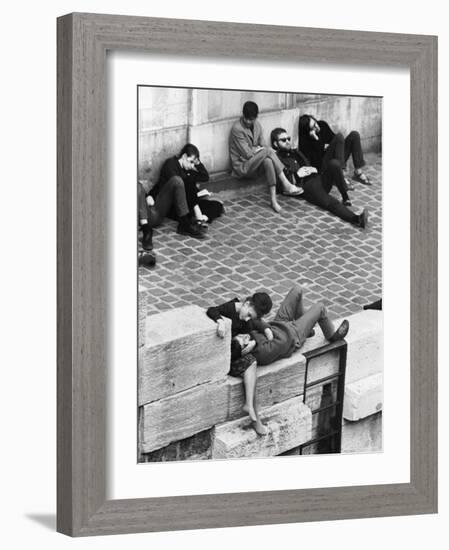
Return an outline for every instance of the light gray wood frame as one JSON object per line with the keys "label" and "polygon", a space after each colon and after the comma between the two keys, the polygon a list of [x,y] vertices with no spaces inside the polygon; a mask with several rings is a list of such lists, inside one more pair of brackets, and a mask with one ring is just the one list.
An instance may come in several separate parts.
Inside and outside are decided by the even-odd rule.
{"label": "light gray wood frame", "polygon": [[[74,536],[188,529],[431,513],[437,511],[437,37],[429,36],[286,27],[75,13],[58,18],[58,480],[57,531]],[[333,488],[122,500],[106,500],[106,396],[105,392],[108,363],[106,340],[107,310],[106,235],[105,231],[107,183],[106,178],[106,98],[105,59],[107,50],[134,50],[140,52],[235,58],[241,57],[316,62],[373,64],[409,67],[411,75],[411,234],[411,483]]]}

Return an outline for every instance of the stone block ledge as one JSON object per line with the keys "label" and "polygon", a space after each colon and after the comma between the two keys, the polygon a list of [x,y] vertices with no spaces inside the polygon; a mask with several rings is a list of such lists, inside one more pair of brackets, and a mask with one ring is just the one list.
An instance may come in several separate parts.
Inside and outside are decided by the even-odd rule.
{"label": "stone block ledge", "polygon": [[249,418],[240,419],[215,426],[212,447],[212,458],[221,459],[248,457],[265,457],[278,455],[290,449],[298,446],[311,439],[312,416],[309,408],[302,403],[302,399],[298,397],[280,403],[264,410],[261,417],[268,429],[268,434],[264,436],[259,436],[252,427]]}
{"label": "stone block ledge", "polygon": [[349,384],[345,388],[345,394],[343,415],[346,420],[355,421],[365,418],[382,410],[383,400],[383,374],[375,374]]}

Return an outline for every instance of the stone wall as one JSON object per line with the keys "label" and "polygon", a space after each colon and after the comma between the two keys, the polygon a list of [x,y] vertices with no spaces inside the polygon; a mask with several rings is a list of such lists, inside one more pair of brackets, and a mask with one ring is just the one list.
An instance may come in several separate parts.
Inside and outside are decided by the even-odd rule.
{"label": "stone wall", "polygon": [[202,160],[212,175],[230,172],[228,142],[231,125],[240,116],[243,103],[248,100],[253,100],[259,105],[261,122],[265,131],[265,137],[269,143],[269,134],[274,127],[285,127],[296,143],[298,118],[302,114],[307,113],[330,122],[334,130],[345,134],[354,129],[358,130],[362,137],[362,145],[365,151],[379,151],[381,147],[382,102],[380,98],[282,93],[188,89],[149,87],[139,87],[139,170],[142,178],[147,177],[146,169],[151,166],[151,177],[156,182],[162,161],[178,152],[187,141],[197,144],[201,153]]}
{"label": "stone wall", "polygon": [[[301,350],[290,357],[258,369],[258,403],[262,418],[268,427],[268,436],[259,437],[250,425],[249,419],[243,411],[244,393],[242,380],[228,376],[229,360],[230,322],[226,323],[225,339],[216,336],[216,325],[206,315],[204,310],[194,305],[146,317],[142,312],[146,303],[141,298],[139,310],[139,453],[141,461],[185,460],[270,456],[292,453],[318,434],[317,415],[312,419],[312,410],[318,407],[324,390],[322,385],[317,386],[303,399],[306,359],[302,353],[327,344],[321,332],[317,327],[315,336],[309,339]],[[347,339],[348,348],[342,452],[350,452],[359,445],[361,451],[381,450],[382,368],[382,312],[366,311],[350,317],[351,329]],[[338,371],[339,356],[331,347],[329,351],[309,362],[309,381],[321,379]]]}

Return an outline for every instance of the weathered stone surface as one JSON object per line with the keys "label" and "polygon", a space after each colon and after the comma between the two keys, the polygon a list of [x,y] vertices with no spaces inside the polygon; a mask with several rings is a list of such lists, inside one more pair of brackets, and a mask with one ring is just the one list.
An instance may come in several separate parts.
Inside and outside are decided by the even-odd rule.
{"label": "weathered stone surface", "polygon": [[303,404],[301,398],[297,397],[275,405],[262,411],[261,417],[268,428],[267,436],[258,436],[251,425],[248,417],[219,425],[215,427],[212,449],[212,458],[216,459],[250,457],[264,457],[278,455],[300,445],[311,438],[311,410]]}
{"label": "weathered stone surface", "polygon": [[[349,383],[373,374],[381,373],[383,369],[383,315],[382,311],[372,310],[364,310],[348,317],[350,328],[347,336],[345,339],[348,345],[347,362],[345,381]],[[307,340],[301,349],[301,353],[315,349],[328,343],[324,337],[320,328],[317,324],[315,327],[315,336]],[[341,322],[342,319],[337,319],[333,322],[337,328]]]}
{"label": "weathered stone surface", "polygon": [[371,375],[383,372],[383,311],[367,310],[353,315],[349,318],[350,322],[350,329],[346,339],[348,346],[347,364],[346,373],[346,384],[365,378]]}
{"label": "weathered stone surface", "polygon": [[230,359],[230,320],[225,319],[226,333],[224,339],[216,335],[216,324],[208,318],[204,310],[197,306],[187,306],[147,317],[146,322],[145,349],[139,349],[139,374],[138,401],[140,405],[166,397],[203,383],[224,378],[229,371]]}
{"label": "weathered stone surface", "polygon": [[222,422],[226,419],[228,390],[226,380],[206,383],[154,402],[144,405],[141,409],[141,444],[140,449],[143,454],[166,446],[172,442],[184,439]]}
{"label": "weathered stone surface", "polygon": [[343,415],[345,419],[352,421],[358,420],[376,413],[382,410],[383,398],[383,374],[375,374],[349,384],[345,388],[345,395]]}
{"label": "weathered stone surface", "polygon": [[[290,358],[279,360],[271,365],[258,367],[257,372],[258,376],[257,383],[257,401],[260,409],[266,408],[283,401],[302,394],[304,385],[305,359],[301,353],[295,352]],[[228,376],[228,380],[229,394],[227,419],[230,420],[247,415],[241,410],[244,403],[244,389],[242,379]]]}
{"label": "weathered stone surface", "polygon": [[159,462],[185,460],[202,460],[211,458],[211,443],[212,429],[209,429],[185,439],[172,443],[165,447],[152,452],[143,454],[141,458],[140,462]]}
{"label": "weathered stone surface", "polygon": [[357,453],[382,452],[382,412],[380,412],[355,422],[344,420],[342,432],[342,453]]}

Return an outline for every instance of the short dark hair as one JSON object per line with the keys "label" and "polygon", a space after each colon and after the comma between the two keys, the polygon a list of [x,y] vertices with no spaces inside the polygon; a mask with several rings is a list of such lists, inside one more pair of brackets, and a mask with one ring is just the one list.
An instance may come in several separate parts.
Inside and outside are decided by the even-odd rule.
{"label": "short dark hair", "polygon": [[254,102],[252,101],[248,101],[244,103],[243,108],[243,116],[247,119],[253,119],[257,118],[259,111],[258,105]]}
{"label": "short dark hair", "polygon": [[283,133],[286,133],[286,129],[282,128],[279,127],[272,130],[270,135],[270,139],[272,147],[275,148],[274,145],[274,143],[278,141],[278,137]]}
{"label": "short dark hair", "polygon": [[272,301],[270,297],[267,293],[263,292],[257,292],[252,296],[246,299],[254,308],[259,319],[270,312],[272,307]]}
{"label": "short dark hair", "polygon": [[199,149],[193,144],[191,143],[187,143],[181,150],[177,158],[181,158],[185,153],[189,158],[193,156],[199,159],[200,157]]}

